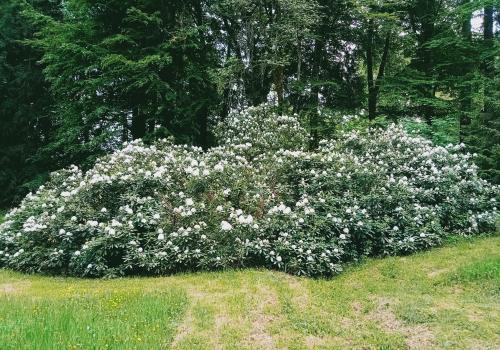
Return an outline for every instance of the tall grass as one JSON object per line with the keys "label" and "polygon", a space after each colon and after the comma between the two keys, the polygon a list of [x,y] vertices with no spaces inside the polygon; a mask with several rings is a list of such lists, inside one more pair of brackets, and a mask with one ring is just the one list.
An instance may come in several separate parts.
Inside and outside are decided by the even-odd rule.
{"label": "tall grass", "polygon": [[[186,306],[186,295],[180,290],[172,290],[155,293],[129,293],[119,290],[97,296],[76,295],[68,299],[64,297],[39,298],[35,294],[32,298],[5,297],[0,304],[0,345],[2,350],[36,349],[166,349],[171,342],[179,320]],[[15,294],[16,283],[11,286],[4,286],[11,294]]]}

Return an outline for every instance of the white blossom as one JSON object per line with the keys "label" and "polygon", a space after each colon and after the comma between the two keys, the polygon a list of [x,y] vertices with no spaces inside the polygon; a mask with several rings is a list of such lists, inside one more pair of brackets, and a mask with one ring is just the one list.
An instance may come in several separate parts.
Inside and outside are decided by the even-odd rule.
{"label": "white blossom", "polygon": [[221,230],[225,231],[229,231],[232,230],[233,227],[232,226],[229,222],[225,221],[222,221],[221,224]]}

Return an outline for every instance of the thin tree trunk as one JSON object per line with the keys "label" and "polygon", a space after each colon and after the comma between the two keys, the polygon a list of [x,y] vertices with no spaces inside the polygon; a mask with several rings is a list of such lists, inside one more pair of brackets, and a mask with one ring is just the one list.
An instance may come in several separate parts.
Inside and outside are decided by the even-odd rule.
{"label": "thin tree trunk", "polygon": [[374,24],[372,19],[370,19],[368,25],[368,35],[366,49],[367,74],[368,92],[368,116],[370,121],[375,119],[377,112],[378,97],[381,85],[385,72],[389,56],[390,41],[391,37],[391,32],[387,33],[384,44],[383,51],[376,79],[374,76],[373,48],[374,42]]}
{"label": "thin tree trunk", "polygon": [[385,73],[385,69],[387,65],[389,56],[389,52],[391,36],[391,32],[389,32],[386,36],[383,50],[383,54],[381,59],[381,63],[380,63],[378,72],[377,77],[374,84],[375,86],[375,111],[376,111],[378,100],[378,96],[380,91],[380,87]]}
{"label": "thin tree trunk", "polygon": [[[236,43],[237,41],[235,38],[229,23],[227,19],[223,18],[224,27],[226,31],[228,36],[227,41],[226,62],[228,62],[232,56],[234,51],[236,57],[241,61],[241,54],[237,51],[240,49],[236,47],[237,43],[234,44],[234,50],[233,47],[233,39]],[[230,87],[231,82],[229,82],[229,85],[224,87],[222,97],[221,120],[224,121],[227,117],[229,113],[231,103],[230,99],[231,93],[231,85]]]}
{"label": "thin tree trunk", "polygon": [[145,136],[146,130],[146,117],[139,106],[138,106],[134,108],[133,112],[131,130],[132,138],[135,139],[142,138]]}
{"label": "thin tree trunk", "polygon": [[[465,86],[460,89],[460,102],[461,110],[459,120],[459,141],[463,142],[465,138],[465,126],[470,125],[471,119],[469,113],[471,112],[472,104],[472,100],[471,96],[472,92],[471,87],[464,82]],[[461,34],[464,41],[470,45],[472,37],[471,24],[471,19],[472,13],[468,13],[464,20],[462,24],[461,30]],[[469,66],[466,62],[463,66],[464,71],[464,75],[467,76],[470,72]],[[467,4],[470,0],[462,0],[463,5]]]}
{"label": "thin tree trunk", "polygon": [[128,140],[128,118],[127,113],[124,113],[122,117],[122,142],[127,142]]}
{"label": "thin tree trunk", "polygon": [[[437,0],[420,0],[416,2],[417,11],[421,13],[417,16],[420,20],[420,28],[418,31],[418,47],[416,53],[416,67],[425,77],[430,82],[425,82],[419,87],[424,98],[433,99],[435,88],[431,82],[433,74],[433,49],[428,46],[434,36],[435,30],[435,15],[438,10],[437,8],[439,4]],[[428,125],[432,124],[433,107],[427,103],[424,103],[422,107],[424,118]]]}
{"label": "thin tree trunk", "polygon": [[[485,113],[489,113],[493,112],[493,108],[491,100],[490,94],[494,94],[494,91],[490,91],[489,87],[489,83],[493,80],[495,76],[495,72],[494,61],[492,57],[487,57],[483,63],[483,69],[486,80],[485,92],[484,105],[483,109]],[[484,9],[483,32],[483,37],[485,45],[486,50],[491,50],[494,44],[493,39],[493,6],[486,6]]]}
{"label": "thin tree trunk", "polygon": [[274,74],[274,82],[278,100],[278,106],[280,110],[281,111],[283,107],[284,99],[284,77],[283,66],[280,65],[275,69]]}
{"label": "thin tree trunk", "polygon": [[324,45],[324,43],[319,40],[316,40],[314,49],[313,58],[313,63],[312,76],[314,77],[315,81],[311,90],[311,106],[309,122],[310,126],[311,134],[310,148],[313,149],[317,147],[319,139],[319,120],[318,109],[320,104],[320,100],[319,96],[320,92],[319,84],[320,76],[320,58]]}
{"label": "thin tree trunk", "polygon": [[298,43],[297,62],[297,81],[300,81],[301,79],[301,75],[302,57],[302,50],[301,39],[298,39]]}
{"label": "thin tree trunk", "polygon": [[147,123],[147,132],[151,134],[154,133],[155,129],[155,121],[154,119],[150,119]]}
{"label": "thin tree trunk", "polygon": [[203,108],[199,111],[199,143],[200,146],[206,149],[209,145],[209,141],[208,120],[208,113],[206,103]]}
{"label": "thin tree trunk", "polygon": [[375,118],[376,110],[376,89],[374,81],[373,70],[374,70],[373,63],[373,50],[374,30],[374,26],[373,19],[369,19],[368,24],[368,30],[366,48],[367,77],[368,97],[368,117],[370,121]]}
{"label": "thin tree trunk", "polygon": [[483,32],[483,36],[485,40],[489,40],[493,39],[493,7],[491,6],[486,6],[484,9],[484,16],[483,27],[484,31]]}

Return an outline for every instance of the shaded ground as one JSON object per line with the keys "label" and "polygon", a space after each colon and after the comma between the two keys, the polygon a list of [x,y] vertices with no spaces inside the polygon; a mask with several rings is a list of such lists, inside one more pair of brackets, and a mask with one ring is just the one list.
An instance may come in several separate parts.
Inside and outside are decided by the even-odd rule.
{"label": "shaded ground", "polygon": [[264,270],[254,270],[191,274],[160,278],[135,278],[116,280],[86,280],[30,276],[0,270],[0,349],[274,349],[500,349],[500,236],[486,238],[464,239],[442,248],[411,256],[367,261],[330,280],[312,280]]}

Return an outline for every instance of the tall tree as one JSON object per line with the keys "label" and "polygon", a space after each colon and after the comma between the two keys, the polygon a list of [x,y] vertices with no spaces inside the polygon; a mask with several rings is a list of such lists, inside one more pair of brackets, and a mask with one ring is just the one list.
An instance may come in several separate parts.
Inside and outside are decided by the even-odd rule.
{"label": "tall tree", "polygon": [[44,50],[43,60],[44,72],[57,102],[57,112],[53,118],[57,131],[50,145],[44,150],[55,156],[55,161],[62,165],[69,161],[81,164],[91,164],[96,156],[116,147],[120,142],[138,138],[149,139],[172,134],[179,141],[207,146],[209,142],[208,129],[208,115],[217,102],[215,87],[211,79],[210,71],[216,64],[215,51],[206,27],[204,1],[175,1],[171,2],[130,0],[126,1],[74,1],[66,2],[65,17],[60,21],[51,21],[41,33],[41,39],[35,43]]}
{"label": "tall tree", "polygon": [[442,9],[440,0],[416,0],[410,3],[409,12],[410,23],[417,38],[417,48],[412,65],[421,75],[424,78],[417,87],[421,95],[421,102],[422,100],[421,110],[427,122],[431,123],[433,114],[432,105],[432,101],[435,96],[435,86],[433,77],[434,61],[434,53],[429,45],[436,33],[436,24],[439,14]]}
{"label": "tall tree", "polygon": [[[45,159],[36,158],[37,149],[45,145],[51,133],[52,127],[49,116],[53,105],[53,100],[48,91],[48,85],[42,74],[42,67],[37,63],[42,55],[41,51],[30,47],[24,41],[33,37],[34,33],[39,29],[37,23],[33,23],[22,15],[26,7],[24,1],[12,0],[5,0],[0,3],[0,118],[2,125],[0,129],[0,207],[6,206],[22,197],[27,191],[35,188],[45,177],[48,171],[53,169],[52,164]],[[58,1],[40,0],[32,2],[34,7],[39,11],[55,18],[61,17],[61,9]]]}
{"label": "tall tree", "polygon": [[282,108],[289,93],[289,86],[292,76],[304,74],[298,74],[302,69],[302,59],[297,64],[297,59],[302,56],[306,48],[307,42],[312,38],[312,30],[319,18],[317,5],[316,1],[296,0],[273,0],[269,1],[259,0],[221,0],[215,1],[211,9],[215,20],[215,25],[220,31],[219,42],[222,49],[221,58],[223,66],[219,73],[220,83],[226,97],[231,93],[242,98],[225,100],[225,104],[232,100],[233,106],[222,108],[226,111],[230,108],[245,105],[255,105],[265,102],[270,91],[274,88],[278,103]]}
{"label": "tall tree", "polygon": [[358,10],[360,18],[360,26],[362,29],[359,35],[359,45],[363,48],[361,55],[365,63],[368,116],[369,120],[374,120],[378,112],[377,108],[381,87],[385,77],[386,71],[389,61],[390,48],[393,41],[393,37],[392,33],[398,24],[396,14],[397,10],[391,2],[373,2],[369,1],[358,4]]}
{"label": "tall tree", "polygon": [[[471,118],[470,114],[472,107],[472,95],[471,86],[465,81],[466,85],[460,88],[459,91],[460,106],[461,112],[459,118],[459,135],[460,141],[464,141],[464,128],[471,123]],[[470,47],[472,44],[472,28],[471,24],[472,16],[472,12],[468,8],[469,0],[462,0],[461,4],[460,4],[465,11],[462,11],[460,16],[462,20],[460,34],[465,47]],[[462,66],[464,75],[469,75],[473,70],[473,65],[467,64]]]}
{"label": "tall tree", "polygon": [[381,57],[377,77],[374,76],[374,40],[375,32],[373,19],[368,19],[368,25],[366,51],[367,76],[368,94],[368,116],[371,121],[375,118],[377,111],[377,102],[380,89],[381,80],[383,80],[388,59],[391,36],[391,32],[386,33],[383,48],[383,52]]}
{"label": "tall tree", "polygon": [[290,100],[295,112],[305,114],[309,121],[309,126],[311,134],[311,147],[315,147],[320,137],[326,136],[332,128],[321,111],[327,110],[350,110],[360,107],[363,99],[363,92],[362,79],[357,68],[358,64],[357,59],[359,50],[356,12],[352,2],[348,0],[318,0],[320,15],[318,23],[313,27],[311,40],[304,40],[301,46],[303,50],[301,57],[301,73],[300,78],[294,79],[290,85]]}
{"label": "tall tree", "polygon": [[[490,81],[493,81],[495,77],[495,65],[494,67],[495,54],[492,50],[494,47],[494,32],[493,28],[494,20],[494,10],[493,5],[489,4],[484,7],[483,24],[483,33],[484,47],[486,54],[483,61],[483,69],[485,77]],[[486,113],[491,113],[493,110],[492,104],[490,103],[490,99],[486,98],[485,99],[483,110]]]}
{"label": "tall tree", "polygon": [[[496,76],[495,58],[498,54],[498,45],[492,25],[495,11],[489,11],[484,1],[462,0],[457,2],[451,1],[445,3],[448,9],[445,13],[441,13],[441,23],[438,31],[427,47],[433,51],[433,82],[436,92],[436,99],[445,107],[446,117],[449,123],[456,121],[457,128],[449,128],[447,132],[450,140],[455,132],[455,140],[465,143],[468,151],[476,153],[475,161],[480,168],[480,174],[491,182],[499,182],[500,146],[500,129],[498,83]],[[482,26],[481,30],[472,31],[471,22],[473,13],[481,17]]]}

